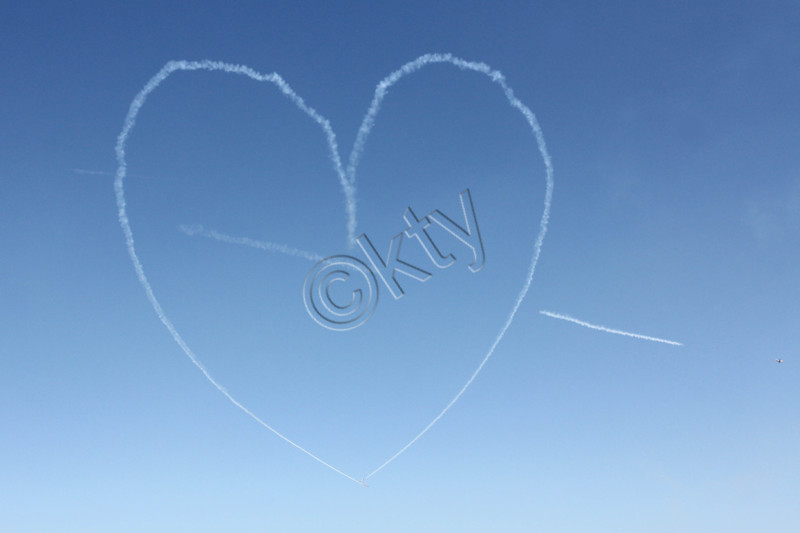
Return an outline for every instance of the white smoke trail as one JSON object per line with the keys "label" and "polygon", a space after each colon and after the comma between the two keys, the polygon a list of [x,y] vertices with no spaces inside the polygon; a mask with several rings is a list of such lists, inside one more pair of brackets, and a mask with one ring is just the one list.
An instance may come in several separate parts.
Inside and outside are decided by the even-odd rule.
{"label": "white smoke trail", "polygon": [[615,329],[608,328],[604,326],[592,324],[566,315],[555,313],[549,311],[541,310],[540,313],[546,316],[571,322],[588,328],[610,333],[631,337],[643,340],[658,342],[678,346],[682,346],[682,343],[655,337],[647,336]]}
{"label": "white smoke trail", "polygon": [[501,329],[482,361],[465,384],[445,407],[427,426],[402,448],[365,478],[370,478],[400,456],[442,418],[449,409],[457,402],[481,371],[506,333],[530,287],[546,233],[550,215],[554,182],[551,159],[547,149],[542,131],[534,114],[528,107],[515,97],[511,88],[506,84],[504,75],[483,63],[469,62],[448,54],[426,54],[403,66],[380,82],[377,87],[372,103],[362,123],[349,160],[348,173],[350,183],[354,185],[356,169],[367,139],[381,104],[389,88],[402,78],[428,65],[436,63],[449,63],[463,70],[470,70],[486,75],[494,82],[499,84],[511,106],[521,112],[531,128],[536,140],[539,151],[544,161],[546,185],[543,213],[539,225],[539,229],[524,285],[517,296],[515,303]]}
{"label": "white smoke trail", "polygon": [[322,128],[326,138],[329,154],[345,197],[347,236],[347,241],[349,245],[355,242],[354,236],[356,225],[355,216],[356,210],[355,189],[347,178],[341,162],[336,136],[328,120],[311,107],[276,73],[262,74],[247,66],[215,61],[203,60],[205,61],[170,61],[154,76],[136,96],[130,106],[122,131],[118,137],[117,146],[117,160],[119,167],[117,171],[117,182],[122,183],[119,177],[122,169],[122,176],[126,176],[127,168],[119,164],[124,162],[124,146],[133,127],[140,109],[149,95],[167,78],[176,71],[193,71],[197,70],[218,71],[246,76],[256,81],[272,83],[302,111],[312,119]]}
{"label": "white smoke trail", "polygon": [[[192,62],[172,61],[166,64],[135,97],[131,104],[115,148],[118,164],[115,185],[119,221],[126,239],[127,248],[139,279],[158,317],[184,352],[212,384],[240,409],[277,436],[330,469],[359,484],[376,474],[402,454],[438,422],[466,391],[483,368],[506,333],[530,287],[546,233],[550,215],[554,182],[552,164],[541,129],[532,111],[515,97],[502,74],[483,63],[469,62],[447,54],[427,54],[405,65],[380,82],[376,88],[372,103],[362,122],[345,172],[342,167],[335,135],[328,121],[305,103],[278,74],[261,74],[245,66],[209,61]],[[423,67],[435,63],[451,64],[463,70],[471,70],[485,75],[501,87],[510,105],[521,113],[531,128],[544,163],[546,185],[543,212],[526,278],[513,307],[485,356],[467,382],[444,408],[427,426],[396,453],[360,481],[340,471],[286,437],[260,419],[236,400],[211,376],[179,334],[164,312],[154,294],[135,250],[133,235],[127,215],[123,184],[126,173],[125,146],[140,110],[149,95],[172,73],[179,70],[209,70],[245,75],[257,81],[273,83],[299,108],[319,124],[325,133],[331,158],[345,196],[348,246],[353,246],[356,224],[355,179],[357,166],[381,104],[389,88],[402,78],[419,70]]]}
{"label": "white smoke trail", "polygon": [[255,240],[247,237],[234,237],[212,230],[207,230],[201,225],[181,225],[177,228],[188,236],[200,236],[231,244],[244,245],[270,252],[280,253],[293,256],[300,257],[316,262],[320,261],[325,258],[318,254],[290,247],[288,245],[266,241]]}
{"label": "white smoke trail", "polygon": [[[115,148],[118,167],[114,184],[118,210],[118,218],[124,234],[128,251],[140,282],[157,315],[179,346],[212,385],[223,394],[236,406],[264,427],[280,438],[325,466],[356,483],[360,481],[342,472],[283,435],[262,420],[240,403],[211,376],[178,332],[163,310],[152,289],[135,250],[133,235],[127,214],[123,183],[127,170],[125,155],[126,142],[135,124],[136,118],[147,97],[171,74],[177,70],[216,70],[245,75],[257,81],[267,81],[273,83],[301,109],[314,119],[325,130],[331,155],[340,177],[344,181],[334,134],[327,120],[322,117],[304,103],[277,74],[263,75],[247,67],[217,62],[206,61],[198,62],[173,61],[166,64],[145,86],[136,96],[132,102],[117,141]],[[348,201],[352,200],[353,192],[344,182],[343,187]]]}

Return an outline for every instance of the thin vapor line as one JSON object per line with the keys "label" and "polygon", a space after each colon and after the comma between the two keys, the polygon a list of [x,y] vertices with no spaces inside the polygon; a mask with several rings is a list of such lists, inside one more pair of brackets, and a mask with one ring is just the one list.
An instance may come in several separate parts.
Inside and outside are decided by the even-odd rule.
{"label": "thin vapor line", "polygon": [[610,328],[600,325],[592,324],[567,315],[541,310],[540,313],[546,316],[567,321],[592,329],[609,333],[621,335],[649,341],[658,342],[678,346],[682,346],[682,343],[661,338],[643,335],[635,333]]}

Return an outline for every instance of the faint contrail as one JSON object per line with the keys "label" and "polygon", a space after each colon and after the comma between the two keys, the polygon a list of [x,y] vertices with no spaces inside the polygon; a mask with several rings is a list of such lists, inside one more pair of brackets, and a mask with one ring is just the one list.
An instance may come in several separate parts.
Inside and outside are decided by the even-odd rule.
{"label": "faint contrail", "polygon": [[[91,170],[76,168],[71,169],[75,174],[86,175],[106,176],[111,177],[115,177],[115,173],[111,172],[95,170]],[[156,178],[156,177],[139,174],[132,173],[125,176],[128,177],[133,177],[143,179],[149,179],[153,180],[162,178]]]}
{"label": "faint contrail", "polygon": [[591,324],[572,317],[571,316],[555,313],[549,311],[541,310],[540,313],[550,317],[568,321],[589,328],[601,331],[635,338],[645,340],[663,343],[678,346],[682,346],[682,343],[677,342],[655,337],[647,336],[629,332],[608,328],[604,326]]}
{"label": "faint contrail", "polygon": [[112,177],[114,177],[114,173],[110,172],[94,170],[90,170],[77,168],[73,168],[72,171],[77,174],[90,175],[102,175]]}
{"label": "faint contrail", "polygon": [[513,307],[485,356],[466,383],[435,418],[401,449],[363,479],[370,478],[402,454],[439,421],[464,393],[476,378],[506,333],[530,287],[546,233],[550,215],[553,189],[553,169],[542,131],[533,112],[515,97],[502,74],[483,63],[469,62],[447,54],[426,54],[403,66],[378,84],[370,107],[361,124],[346,172],[342,167],[335,135],[328,121],[305,103],[277,73],[262,74],[246,66],[210,61],[170,61],[151,79],[132,101],[115,148],[118,167],[114,184],[120,224],[125,236],[127,248],[139,279],[154,310],[173,338],[192,362],[204,375],[208,381],[240,409],[274,434],[328,468],[357,483],[363,483],[337,469],[286,437],[263,421],[241,404],[211,376],[180,335],[164,312],[154,293],[135,250],[134,239],[127,214],[123,183],[127,172],[125,153],[127,140],[135,124],[137,115],[149,95],[173,72],[182,70],[191,71],[198,70],[219,71],[243,75],[260,82],[273,83],[299,108],[320,125],[326,136],[330,156],[345,196],[345,203],[348,245],[353,246],[356,226],[355,181],[356,169],[367,139],[388,89],[403,77],[413,73],[430,64],[445,63],[483,74],[499,85],[510,105],[521,113],[531,128],[544,163],[546,184],[543,212],[524,284],[517,296]]}
{"label": "faint contrail", "polygon": [[180,225],[178,229],[182,232],[190,236],[200,236],[231,244],[235,244],[244,245],[270,252],[282,253],[288,255],[300,257],[316,262],[321,261],[324,257],[315,253],[305,251],[290,247],[288,245],[251,239],[246,237],[234,237],[212,230],[207,230],[201,225]]}

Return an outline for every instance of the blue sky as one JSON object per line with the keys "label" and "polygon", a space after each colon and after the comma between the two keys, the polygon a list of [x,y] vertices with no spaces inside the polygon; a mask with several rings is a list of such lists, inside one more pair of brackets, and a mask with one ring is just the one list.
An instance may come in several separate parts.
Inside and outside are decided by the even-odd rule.
{"label": "blue sky", "polygon": [[[27,2],[0,8],[3,106],[0,110],[0,407],[0,528],[4,531],[616,531],[793,531],[800,518],[798,402],[800,199],[798,2],[616,2],[574,2],[350,2],[333,5],[320,2],[159,3]],[[504,338],[471,386],[437,424],[362,487],[290,446],[232,404],[192,364],[153,311],[128,255],[114,195],[115,143],[135,94],[170,60],[216,60],[279,74],[335,130],[341,159],[347,159],[378,81],[425,53],[447,53],[500,70],[516,96],[536,114],[552,157],[555,184],[550,222],[531,286]],[[457,257],[453,267],[436,270],[414,241],[405,240],[403,258],[435,274],[425,283],[398,276],[407,294],[397,301],[381,288],[374,317],[352,332],[329,332],[306,315],[302,285],[314,261],[182,233],[181,225],[198,225],[227,235],[279,243],[325,256],[362,253],[348,247],[343,196],[322,129],[273,86],[221,72],[177,72],[164,81],[142,107],[126,148],[125,198],[138,256],[163,311],[213,377],[258,418],[356,480],[371,473],[419,433],[455,396],[485,357],[524,285],[543,208],[546,170],[529,126],[488,77],[440,63],[403,78],[390,88],[364,149],[356,177],[357,229],[385,253],[409,206],[421,217],[437,209],[458,221],[460,191],[470,189],[486,255],[485,268],[469,272],[470,250],[440,231],[437,238]],[[679,347],[601,332],[539,314],[544,309],[596,324],[681,342]]]}

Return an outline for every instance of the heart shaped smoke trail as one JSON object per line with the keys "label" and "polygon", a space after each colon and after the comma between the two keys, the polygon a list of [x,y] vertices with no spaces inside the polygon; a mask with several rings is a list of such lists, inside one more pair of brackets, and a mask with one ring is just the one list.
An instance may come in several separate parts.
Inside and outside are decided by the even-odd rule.
{"label": "heart shaped smoke trail", "polygon": [[[263,74],[245,66],[213,61],[170,61],[148,82],[131,103],[115,148],[118,166],[114,183],[119,219],[126,241],[128,252],[139,280],[157,315],[182,350],[208,381],[240,409],[274,434],[328,468],[357,483],[362,483],[395,460],[441,419],[458,400],[476,378],[504,336],[530,287],[546,233],[550,214],[553,189],[553,169],[541,129],[533,112],[516,97],[500,72],[492,69],[486,64],[466,61],[448,54],[426,54],[406,64],[385,78],[377,85],[373,99],[359,129],[346,170],[342,166],[335,134],[328,120],[304,102],[277,73]],[[125,153],[126,143],[136,122],[136,118],[147,98],[160,84],[176,71],[218,71],[246,76],[256,81],[272,83],[302,111],[321,126],[326,138],[329,154],[345,196],[347,243],[353,246],[356,227],[355,176],[357,167],[382,102],[391,86],[404,77],[428,65],[437,63],[450,64],[462,70],[472,71],[485,75],[500,86],[510,105],[521,113],[531,128],[545,166],[546,187],[543,212],[533,250],[532,258],[523,285],[507,318],[482,361],[461,389],[435,418],[401,449],[360,481],[337,469],[274,429],[240,403],[213,378],[175,328],[157,299],[136,253],[133,235],[127,214],[123,183],[127,172]]]}

